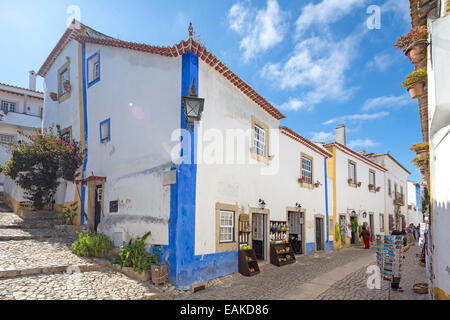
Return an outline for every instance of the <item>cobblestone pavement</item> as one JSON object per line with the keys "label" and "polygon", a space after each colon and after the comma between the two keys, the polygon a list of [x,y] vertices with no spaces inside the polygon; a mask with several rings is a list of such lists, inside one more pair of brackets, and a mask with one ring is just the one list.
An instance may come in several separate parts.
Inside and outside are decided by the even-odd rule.
{"label": "cobblestone pavement", "polygon": [[304,283],[351,261],[358,258],[374,254],[375,249],[367,250],[357,247],[353,247],[347,249],[298,257],[296,263],[280,267],[269,264],[260,266],[260,274],[250,277],[245,277],[238,273],[210,281],[209,288],[193,293],[175,290],[171,292],[161,294],[158,299],[190,299],[194,300],[215,299],[226,299],[235,300],[242,299],[250,300],[273,299],[284,299],[287,293]]}
{"label": "cobblestone pavement", "polygon": [[61,300],[66,299],[76,300],[81,299],[153,299],[156,293],[175,289],[170,285],[160,288],[153,286],[148,282],[137,281],[113,269],[108,260],[91,258],[81,258],[71,252],[70,246],[77,238],[63,235],[52,227],[59,222],[53,218],[41,217],[21,218],[11,212],[6,213],[7,209],[0,201],[0,300],[43,299]]}
{"label": "cobblestone pavement", "polygon": [[95,271],[69,274],[65,273],[60,273],[17,277],[8,279],[0,280],[0,300],[26,300],[30,299],[61,300],[84,300],[88,299],[103,300],[135,300],[150,299],[154,298],[154,294],[158,292],[156,288],[146,283],[133,280],[121,273],[106,268]]}
{"label": "cobblestone pavement", "polygon": [[405,291],[401,292],[389,291],[389,283],[383,280],[381,284],[381,289],[368,289],[367,284],[368,274],[366,274],[367,266],[360,269],[332,285],[329,289],[318,296],[317,300],[407,300],[428,300],[428,294],[416,294],[411,288],[414,283],[421,282],[426,282],[425,268],[420,266],[418,263],[419,258],[415,255],[421,253],[421,247],[414,245],[405,254],[405,259],[403,260],[400,287]]}

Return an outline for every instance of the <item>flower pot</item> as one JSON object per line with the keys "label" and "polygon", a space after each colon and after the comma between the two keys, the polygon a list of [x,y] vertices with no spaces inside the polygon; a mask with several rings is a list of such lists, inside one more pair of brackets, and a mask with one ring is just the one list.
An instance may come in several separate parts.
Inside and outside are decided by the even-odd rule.
{"label": "flower pot", "polygon": [[428,44],[427,40],[421,39],[423,40],[418,40],[413,42],[405,51],[405,56],[406,54],[413,64],[415,64],[419,63],[425,59],[427,54],[426,49],[428,45]]}
{"label": "flower pot", "polygon": [[58,97],[56,93],[54,92],[50,92],[49,94],[50,98],[54,101],[57,101]]}
{"label": "flower pot", "polygon": [[318,188],[320,184],[321,183],[315,183],[315,187]]}
{"label": "flower pot", "polygon": [[422,82],[416,82],[418,83],[414,83],[412,86],[408,87],[408,91],[412,99],[414,99],[422,95],[423,95],[424,89],[424,83]]}
{"label": "flower pot", "polygon": [[369,189],[370,191],[374,191],[375,187],[373,185],[369,185]]}
{"label": "flower pot", "polygon": [[358,182],[357,186],[360,187],[361,187],[362,183],[360,182]]}
{"label": "flower pot", "polygon": [[348,179],[348,184],[352,184],[353,180],[352,179]]}
{"label": "flower pot", "polygon": [[376,190],[376,192],[379,192],[381,189],[381,187],[377,187]]}
{"label": "flower pot", "polygon": [[299,183],[303,183],[304,182],[304,178],[302,177],[303,178],[299,178],[298,181]]}
{"label": "flower pot", "polygon": [[71,90],[71,86],[69,81],[67,81],[63,83],[64,88],[66,91],[70,91]]}

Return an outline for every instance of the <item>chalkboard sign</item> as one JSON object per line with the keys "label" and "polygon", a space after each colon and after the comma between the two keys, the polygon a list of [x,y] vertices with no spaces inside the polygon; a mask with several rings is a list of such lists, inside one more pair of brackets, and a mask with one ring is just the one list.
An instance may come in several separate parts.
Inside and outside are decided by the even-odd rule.
{"label": "chalkboard sign", "polygon": [[110,201],[110,205],[109,212],[118,212],[118,200],[114,200],[116,201]]}

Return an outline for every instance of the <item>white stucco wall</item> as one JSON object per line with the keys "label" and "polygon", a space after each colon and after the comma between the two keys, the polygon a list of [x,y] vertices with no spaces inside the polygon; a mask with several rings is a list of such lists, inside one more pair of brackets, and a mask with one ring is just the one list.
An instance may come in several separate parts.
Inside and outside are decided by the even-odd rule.
{"label": "white stucco wall", "polygon": [[[217,202],[233,205],[237,204],[241,210],[238,214],[244,212],[248,214],[250,207],[258,207],[258,200],[263,198],[266,203],[266,209],[270,210],[269,220],[287,220],[287,207],[294,207],[298,201],[306,211],[306,242],[314,242],[314,214],[321,214],[325,217],[324,157],[277,131],[270,131],[271,138],[269,155],[275,155],[269,166],[260,162],[250,163],[250,151],[251,141],[248,136],[245,140],[245,164],[202,163],[197,166],[197,184],[195,250],[195,254],[206,254],[215,252],[216,240],[216,215],[215,208]],[[237,89],[222,76],[212,68],[200,61],[199,66],[199,95],[206,100],[201,125],[202,133],[226,137],[226,129],[239,129],[243,131],[252,130],[252,115],[272,129],[278,129],[278,121],[272,117]],[[321,185],[313,190],[301,188],[298,179],[300,175],[300,157],[301,151],[313,157],[313,182],[320,181]],[[214,140],[213,139],[204,143],[198,154],[198,159],[203,154],[208,154]],[[223,148],[225,157],[233,151],[228,149],[225,138]],[[267,175],[263,174],[262,169],[272,171]]]}
{"label": "white stucco wall", "polygon": [[434,247],[432,261],[435,275],[434,286],[442,291],[434,292],[450,295],[450,252],[449,248],[450,236],[448,229],[450,225],[450,182],[448,178],[450,174],[450,99],[450,81],[449,77],[450,71],[450,53],[448,45],[450,41],[450,14],[436,20],[429,24],[432,46],[429,56],[428,65],[428,86],[429,90],[428,97],[430,141],[431,198],[432,202],[432,236]]}
{"label": "white stucco wall", "polygon": [[[170,213],[170,185],[163,185],[163,172],[170,170],[171,162],[170,151],[176,143],[171,141],[172,132],[179,127],[180,120],[181,58],[172,58],[124,49],[86,44],[86,60],[96,52],[100,52],[100,81],[86,89],[87,112],[88,158],[86,169],[86,177],[93,175],[107,178],[104,188],[104,200],[103,217],[98,230],[108,235],[111,239],[124,241],[141,236],[148,231],[153,232],[147,241],[154,244],[168,244],[168,221]],[[72,137],[80,142],[80,115],[78,91],[78,42],[72,41],[60,55],[46,77],[46,90],[44,120],[45,125],[60,125],[62,129],[72,125]],[[57,71],[66,61],[66,56],[71,57],[70,78],[72,89],[70,98],[60,104],[51,100],[48,96],[49,91],[57,92]],[[73,184],[64,182],[58,189],[56,196],[57,204],[73,200],[76,192]],[[110,141],[100,143],[100,122],[110,118]],[[109,213],[109,202],[119,200],[119,209],[117,213]],[[88,190],[86,186],[85,209],[88,214]]]}
{"label": "white stucco wall", "polygon": [[[380,214],[384,214],[384,192],[385,188],[384,183],[384,172],[378,168],[363,161],[358,157],[337,148],[336,153],[336,220],[339,221],[339,215],[345,215],[348,222],[350,221],[350,212],[355,211],[358,215],[358,224],[361,225],[365,222],[369,223],[370,214],[373,213],[374,229],[375,233],[380,233]],[[348,171],[348,163],[350,160],[356,163],[356,178],[357,182],[361,182],[361,187],[349,186],[348,181],[349,176]],[[375,185],[380,188],[380,192],[373,192],[369,191],[369,169],[375,171]],[[367,212],[366,218],[363,217],[363,211]]]}

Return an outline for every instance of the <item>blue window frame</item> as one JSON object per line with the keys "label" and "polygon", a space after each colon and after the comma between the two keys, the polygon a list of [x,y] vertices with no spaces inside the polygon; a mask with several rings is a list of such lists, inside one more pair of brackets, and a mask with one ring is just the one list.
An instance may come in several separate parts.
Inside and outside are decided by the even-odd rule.
{"label": "blue window frame", "polygon": [[98,51],[87,59],[87,71],[88,87],[90,87],[96,83],[100,81],[100,52]]}
{"label": "blue window frame", "polygon": [[100,131],[100,142],[103,143],[111,140],[110,120],[110,118],[107,119],[101,122],[100,123],[99,127]]}

